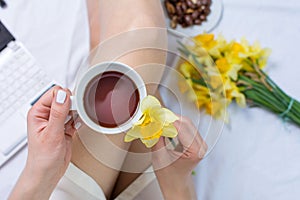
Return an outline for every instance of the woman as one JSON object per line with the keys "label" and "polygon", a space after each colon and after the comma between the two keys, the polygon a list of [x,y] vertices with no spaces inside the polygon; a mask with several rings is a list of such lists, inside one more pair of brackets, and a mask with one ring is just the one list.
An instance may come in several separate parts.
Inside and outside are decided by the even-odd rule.
{"label": "woman", "polygon": [[[61,88],[56,87],[48,92],[31,110],[28,119],[28,139],[29,151],[27,164],[14,190],[11,195],[11,199],[18,199],[20,196],[25,199],[26,195],[31,199],[47,199],[66,170],[71,159],[72,165],[92,178],[101,189],[107,198],[115,196],[123,190],[130,181],[118,187],[118,183],[124,183],[124,179],[128,178],[126,174],[120,173],[127,156],[111,151],[112,146],[125,150],[135,149],[136,144],[127,144],[123,142],[124,134],[105,136],[94,133],[83,125],[76,135],[73,125],[73,121],[69,121],[63,132],[63,125],[69,109],[69,91],[64,90],[67,94],[64,104],[56,103],[54,100],[63,92],[58,92]],[[94,1],[88,0],[90,19],[91,40],[92,48],[99,43],[107,50],[112,47],[117,48],[121,44],[116,44],[110,39],[119,34],[140,28],[147,28],[152,27],[161,28],[165,27],[161,4],[160,0],[119,0],[118,2],[107,0]],[[194,133],[195,129],[188,119],[175,123],[179,130],[181,143],[192,144],[185,147],[185,153],[178,160],[167,167],[161,169],[159,159],[154,159],[165,155],[166,159],[177,154],[166,154],[170,151],[158,151],[164,154],[154,154],[153,165],[160,169],[155,172],[165,198],[171,198],[173,194],[178,198],[182,195],[189,195],[184,199],[191,199],[190,196],[194,194],[191,182],[191,172],[195,165],[204,156],[205,145],[198,134],[194,141],[192,137],[188,137],[189,133]],[[154,50],[131,52],[116,59],[131,66],[138,71],[140,66],[150,63],[165,64],[165,54]],[[145,81],[155,79],[158,83],[164,70],[160,67],[146,72],[139,72]],[[106,155],[118,163],[113,168],[106,165],[99,159],[98,152],[109,152]],[[145,43],[156,43],[160,35],[144,35]],[[97,149],[93,149],[87,144],[90,140],[97,143]],[[149,94],[156,94],[156,86],[148,87]],[[136,37],[129,37],[127,44],[136,43]],[[153,150],[164,147],[164,143],[162,139]],[[112,144],[107,151],[104,147],[108,138]],[[166,43],[157,43],[158,46],[166,47]],[[184,142],[184,138],[189,138],[188,142]],[[105,46],[107,40],[109,45]],[[100,58],[97,62],[104,60]]]}

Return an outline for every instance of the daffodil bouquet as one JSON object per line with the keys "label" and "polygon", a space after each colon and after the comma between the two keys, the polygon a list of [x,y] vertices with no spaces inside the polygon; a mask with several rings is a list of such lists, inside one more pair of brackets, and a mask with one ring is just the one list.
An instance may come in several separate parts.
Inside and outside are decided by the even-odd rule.
{"label": "daffodil bouquet", "polygon": [[[212,34],[202,34],[193,38],[193,42],[189,44],[183,42],[179,42],[180,46],[179,50],[186,59],[178,63],[179,70],[185,79],[185,84],[192,88],[194,95],[190,95],[199,109],[204,108],[206,112],[216,118],[220,118],[227,119],[224,109],[234,100],[239,106],[244,107],[247,105],[261,107],[277,114],[284,119],[293,122],[300,127],[300,103],[288,95],[278,87],[276,83],[262,70],[266,65],[271,50],[266,48],[261,48],[258,42],[251,45],[243,38],[239,43],[235,40],[228,42],[221,36],[216,37]],[[182,92],[188,91],[182,82],[178,82]]]}

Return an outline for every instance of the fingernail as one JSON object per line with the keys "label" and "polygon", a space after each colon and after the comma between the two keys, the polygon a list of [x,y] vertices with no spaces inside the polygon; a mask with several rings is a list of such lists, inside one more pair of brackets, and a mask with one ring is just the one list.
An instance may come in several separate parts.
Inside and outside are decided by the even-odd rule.
{"label": "fingernail", "polygon": [[70,115],[68,115],[65,120],[65,124],[70,121],[70,119],[73,117]]}
{"label": "fingernail", "polygon": [[64,104],[64,103],[66,99],[67,93],[66,92],[62,90],[58,90],[56,98],[56,102],[60,104]]}
{"label": "fingernail", "polygon": [[74,128],[78,130],[81,126],[82,124],[79,122],[77,122],[74,127],[76,127]]}

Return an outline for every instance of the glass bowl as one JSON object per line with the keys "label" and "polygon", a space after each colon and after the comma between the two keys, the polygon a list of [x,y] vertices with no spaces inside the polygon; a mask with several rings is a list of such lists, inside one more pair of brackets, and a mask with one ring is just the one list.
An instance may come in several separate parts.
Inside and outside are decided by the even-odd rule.
{"label": "glass bowl", "polygon": [[211,13],[207,16],[207,21],[204,22],[200,25],[193,25],[189,27],[183,28],[179,23],[175,29],[171,28],[170,23],[170,19],[168,16],[164,2],[166,0],[161,0],[164,11],[166,22],[167,28],[172,32],[183,37],[194,36],[201,33],[206,32],[208,33],[211,32],[217,27],[221,20],[223,15],[223,4],[222,0],[212,0],[212,4],[210,8],[211,9]]}

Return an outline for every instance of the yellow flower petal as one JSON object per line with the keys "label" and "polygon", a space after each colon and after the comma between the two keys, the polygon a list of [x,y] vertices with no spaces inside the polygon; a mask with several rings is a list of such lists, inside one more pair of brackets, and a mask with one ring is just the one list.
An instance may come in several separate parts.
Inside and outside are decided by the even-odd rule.
{"label": "yellow flower petal", "polygon": [[209,83],[212,87],[213,88],[215,89],[220,87],[223,86],[223,82],[221,77],[217,76],[211,76],[210,79]]}
{"label": "yellow flower petal", "polygon": [[216,63],[217,68],[219,69],[221,73],[224,73],[230,70],[230,66],[226,58],[221,58],[217,60]]}
{"label": "yellow flower petal", "polygon": [[240,93],[237,88],[236,90],[232,91],[231,96],[234,97],[237,103],[240,107],[246,107],[246,99],[244,95],[245,94]]}
{"label": "yellow flower petal", "polygon": [[144,98],[141,104],[141,109],[142,113],[148,112],[146,111],[149,109],[155,107],[161,107],[161,105],[159,101],[154,97],[150,95],[148,95],[148,96]]}
{"label": "yellow flower petal", "polygon": [[238,76],[238,72],[241,70],[242,66],[243,65],[233,64],[232,63],[232,67],[230,71],[228,71],[228,76],[234,80],[235,81],[237,80]]}
{"label": "yellow flower petal", "polygon": [[223,102],[219,101],[212,101],[206,105],[206,112],[214,117],[218,118],[220,115],[220,114],[224,108],[225,104]]}
{"label": "yellow flower petal", "polygon": [[180,65],[180,70],[184,77],[186,78],[190,78],[192,73],[190,73],[194,70],[192,65],[190,63],[186,62],[184,62],[184,63]]}
{"label": "yellow flower petal", "polygon": [[177,136],[178,135],[178,131],[177,130],[173,124],[171,124],[169,125],[164,127],[162,131],[162,136],[169,137],[169,138],[173,138]]}
{"label": "yellow flower petal", "polygon": [[236,42],[235,41],[232,45],[231,50],[232,51],[237,54],[239,53],[243,53],[244,51],[244,49],[242,45]]}
{"label": "yellow flower petal", "polygon": [[131,137],[138,138],[140,138],[141,134],[141,127],[139,126],[134,126],[125,134]]}
{"label": "yellow flower petal", "polygon": [[214,34],[202,34],[195,36],[195,40],[202,43],[206,43],[210,42],[214,40]]}
{"label": "yellow flower petal", "polygon": [[160,122],[164,125],[167,125],[174,122],[179,119],[173,112],[165,108],[162,108],[158,109],[151,109],[151,111],[149,113],[152,120]]}
{"label": "yellow flower petal", "polygon": [[140,127],[140,132],[138,136],[140,137],[138,138],[147,138],[152,137],[161,131],[163,127],[163,124],[160,122],[152,122],[148,124],[148,125]]}
{"label": "yellow flower petal", "polygon": [[126,133],[124,140],[126,142],[130,142],[138,138],[134,137],[133,137],[127,134]]}
{"label": "yellow flower petal", "polygon": [[149,138],[154,136],[161,131],[163,127],[162,123],[158,122],[153,122],[146,125],[138,126],[136,126],[132,127],[126,134],[132,137],[139,138]]}
{"label": "yellow flower petal", "polygon": [[146,147],[149,148],[153,147],[159,140],[159,138],[155,138],[150,140],[141,139],[142,143],[145,144]]}
{"label": "yellow flower petal", "polygon": [[166,122],[170,124],[171,123],[175,122],[175,121],[179,120],[178,116],[176,116],[173,112],[166,108],[162,108],[162,110],[164,113]]}

